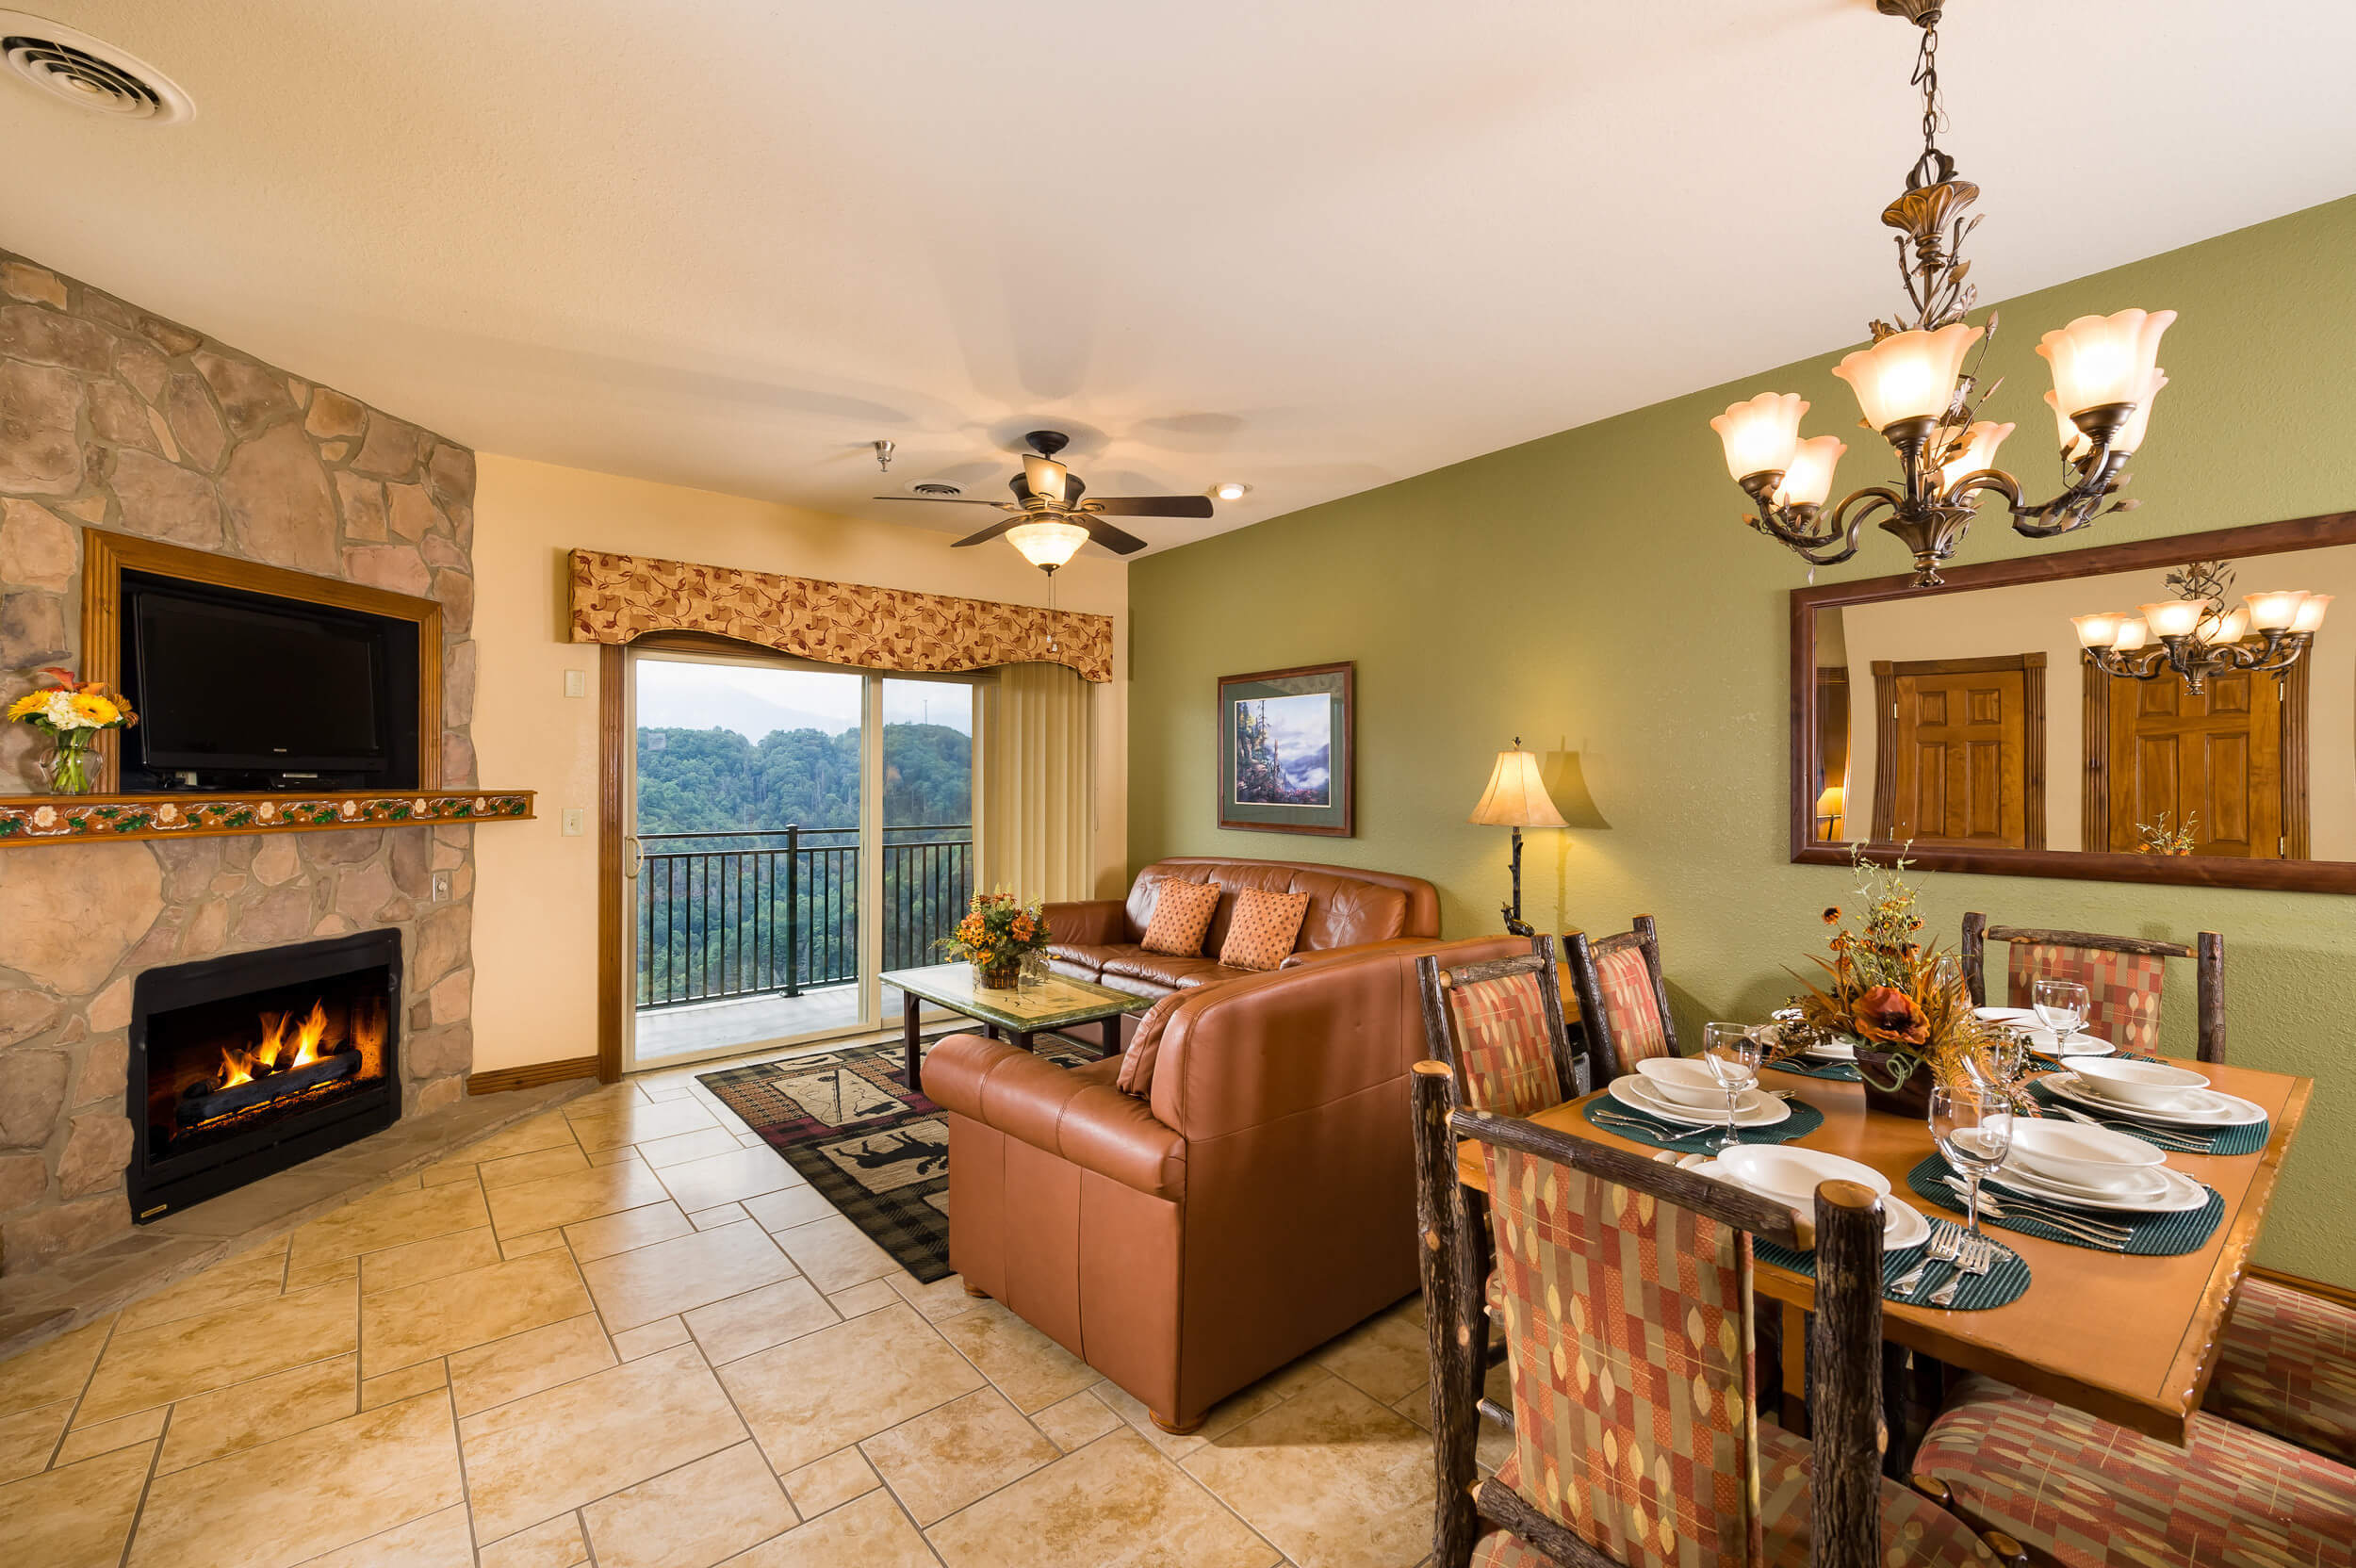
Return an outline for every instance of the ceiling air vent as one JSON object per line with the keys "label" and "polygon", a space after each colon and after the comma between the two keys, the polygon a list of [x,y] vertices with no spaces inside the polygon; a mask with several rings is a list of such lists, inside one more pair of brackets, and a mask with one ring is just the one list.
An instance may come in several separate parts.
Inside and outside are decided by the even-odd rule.
{"label": "ceiling air vent", "polygon": [[193,105],[186,93],[156,70],[120,49],[71,28],[20,12],[0,11],[0,53],[9,72],[49,95],[96,114],[164,124],[185,121],[193,116]]}
{"label": "ceiling air vent", "polygon": [[920,496],[942,498],[957,498],[962,495],[961,487],[954,484],[936,482],[918,482],[911,486],[912,493]]}

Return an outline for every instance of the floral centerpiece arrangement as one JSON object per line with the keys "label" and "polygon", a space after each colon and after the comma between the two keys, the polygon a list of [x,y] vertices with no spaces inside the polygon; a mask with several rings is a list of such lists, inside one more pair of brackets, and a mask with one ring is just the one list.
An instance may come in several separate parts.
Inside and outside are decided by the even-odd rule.
{"label": "floral centerpiece arrangement", "polygon": [[968,911],[949,937],[941,940],[941,950],[973,964],[976,984],[987,989],[1016,989],[1020,985],[1023,956],[1048,948],[1050,935],[1040,904],[1022,905],[1011,892],[1002,890],[973,894]]}
{"label": "floral centerpiece arrangement", "polygon": [[139,721],[129,703],[101,682],[78,682],[71,671],[47,666],[36,673],[46,684],[18,699],[8,710],[8,720],[31,725],[52,737],[52,756],[41,764],[50,793],[61,795],[86,794],[95,787],[98,760],[92,747],[99,732],[134,726]]}
{"label": "floral centerpiece arrangement", "polygon": [[1828,940],[1831,956],[1815,959],[1826,976],[1824,985],[1807,985],[1793,1002],[1801,1023],[1780,1031],[1774,1058],[1787,1058],[1824,1039],[1852,1041],[1869,1103],[1919,1116],[1926,1110],[1930,1086],[1963,1079],[1969,1063],[1986,1052],[1988,1040],[1955,956],[1921,940],[1920,890],[1904,875],[1909,863],[1901,857],[1886,868],[1852,849],[1858,913],[1847,920],[1839,906],[1825,907],[1822,919],[1835,928]]}

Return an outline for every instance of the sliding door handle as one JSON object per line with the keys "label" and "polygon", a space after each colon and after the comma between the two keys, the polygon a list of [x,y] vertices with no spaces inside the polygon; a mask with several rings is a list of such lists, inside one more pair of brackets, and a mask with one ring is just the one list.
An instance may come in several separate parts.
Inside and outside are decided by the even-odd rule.
{"label": "sliding door handle", "polygon": [[641,875],[645,858],[642,841],[635,834],[626,838],[629,853],[624,875],[633,881]]}

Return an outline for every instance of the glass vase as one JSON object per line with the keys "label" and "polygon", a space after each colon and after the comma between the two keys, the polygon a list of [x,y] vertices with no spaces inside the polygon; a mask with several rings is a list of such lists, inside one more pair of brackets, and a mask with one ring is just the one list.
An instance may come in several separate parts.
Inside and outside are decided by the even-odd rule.
{"label": "glass vase", "polygon": [[96,786],[100,760],[93,747],[98,731],[83,728],[63,730],[56,734],[51,754],[39,763],[46,792],[53,795],[81,795],[92,792]]}

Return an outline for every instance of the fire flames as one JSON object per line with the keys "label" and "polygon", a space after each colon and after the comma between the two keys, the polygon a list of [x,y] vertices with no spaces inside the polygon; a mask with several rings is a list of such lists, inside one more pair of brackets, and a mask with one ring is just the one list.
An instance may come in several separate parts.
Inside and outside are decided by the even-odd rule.
{"label": "fire flames", "polygon": [[[315,1001],[309,1014],[293,1026],[292,1039],[287,1038],[292,1014],[263,1013],[264,1037],[260,1044],[248,1052],[223,1046],[221,1054],[223,1070],[218,1087],[223,1089],[252,1081],[259,1076],[290,1070],[318,1061],[334,1042],[330,1037],[330,1025],[323,1002]],[[376,1020],[376,1054],[380,1059],[383,1042],[382,1020]]]}

